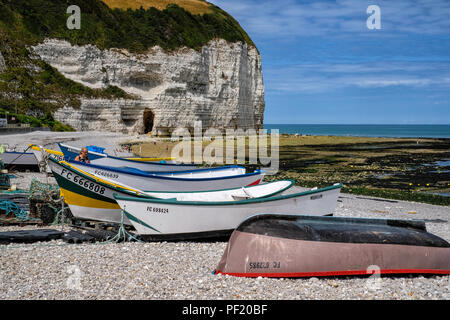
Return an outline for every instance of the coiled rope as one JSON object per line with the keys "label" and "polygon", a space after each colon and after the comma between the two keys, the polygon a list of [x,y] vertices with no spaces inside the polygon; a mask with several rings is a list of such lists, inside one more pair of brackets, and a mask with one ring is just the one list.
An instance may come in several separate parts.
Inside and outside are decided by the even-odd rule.
{"label": "coiled rope", "polygon": [[0,219],[1,220],[5,219],[10,213],[14,213],[15,218],[21,221],[38,220],[38,219],[30,217],[26,211],[21,208],[15,203],[9,200],[4,200],[0,201],[0,210],[5,211],[5,215],[1,218]]}

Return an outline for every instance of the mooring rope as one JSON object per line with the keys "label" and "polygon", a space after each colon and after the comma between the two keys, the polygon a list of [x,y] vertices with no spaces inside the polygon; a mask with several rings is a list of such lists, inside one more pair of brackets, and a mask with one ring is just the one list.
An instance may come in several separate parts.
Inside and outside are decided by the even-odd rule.
{"label": "mooring rope", "polygon": [[101,243],[105,244],[107,243],[114,242],[118,243],[119,242],[123,239],[125,241],[129,241],[132,239],[138,242],[144,243],[140,240],[135,237],[130,233],[126,231],[124,224],[124,212],[125,211],[121,210],[121,220],[119,229],[117,235],[112,238]]}
{"label": "mooring rope", "polygon": [[12,165],[14,162],[16,160],[23,155],[28,151],[28,148],[29,150],[31,146],[28,146],[23,152],[12,161],[10,163],[10,170],[14,169],[16,165]]}
{"label": "mooring rope", "polygon": [[60,202],[62,203],[61,208],[60,210],[49,203],[46,204],[56,212],[56,214],[54,221],[50,224],[53,225],[57,225],[62,224],[60,225],[64,226],[64,223],[69,223],[70,221],[69,216],[68,218],[65,214],[65,210],[69,209],[69,207],[64,205],[64,197],[62,197],[58,200],[55,200],[56,203]]}
{"label": "mooring rope", "polygon": [[0,210],[6,211],[5,212],[5,214],[0,220],[4,220],[10,213],[14,213],[15,217],[16,218],[21,221],[38,220],[38,219],[30,217],[26,211],[18,206],[16,203],[9,200],[4,200],[0,201]]}

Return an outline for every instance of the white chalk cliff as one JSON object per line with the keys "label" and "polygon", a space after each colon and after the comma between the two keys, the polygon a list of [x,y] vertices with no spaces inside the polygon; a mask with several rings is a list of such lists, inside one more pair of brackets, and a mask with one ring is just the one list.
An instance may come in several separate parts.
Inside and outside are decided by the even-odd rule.
{"label": "white chalk cliff", "polygon": [[92,88],[104,88],[110,85],[114,85],[136,96],[135,100],[128,99],[108,100],[82,99],[81,109],[63,107],[54,114],[55,119],[72,126],[78,130],[100,130],[129,133],[145,133],[149,131],[156,135],[167,135],[180,128],[186,128],[192,131],[195,121],[202,121],[202,129],[215,128],[220,130],[229,129],[262,129],[265,103],[261,61],[260,55],[256,48],[241,42],[231,43],[221,39],[212,40],[198,51],[184,47],[177,50],[168,52],[158,47],[153,47],[145,54],[134,54],[122,49],[101,50],[94,45],[76,46],[62,40],[48,39],[32,48],[44,60],[70,79]]}

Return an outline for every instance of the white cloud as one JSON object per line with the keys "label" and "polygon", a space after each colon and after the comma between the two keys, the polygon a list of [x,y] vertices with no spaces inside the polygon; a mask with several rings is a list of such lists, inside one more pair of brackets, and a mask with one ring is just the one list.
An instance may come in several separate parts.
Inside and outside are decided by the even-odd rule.
{"label": "white cloud", "polygon": [[398,78],[394,77],[394,79],[379,78],[359,79],[359,82],[353,84],[364,88],[377,87],[401,86],[410,86],[417,87],[429,85],[435,82],[431,79],[417,79]]}
{"label": "white cloud", "polygon": [[[334,1],[320,0],[311,2],[288,0],[212,0],[212,2],[227,11],[235,17],[251,36],[278,37],[292,37],[318,35],[336,35],[344,33],[367,33],[366,21],[369,16],[366,12],[367,7],[375,2],[370,0],[338,0]],[[396,32],[404,32],[422,34],[448,34],[450,30],[450,1],[446,0],[424,1],[409,0],[399,1],[377,0],[376,4],[381,8],[381,26],[384,33]]]}
{"label": "white cloud", "polygon": [[[435,87],[447,91],[450,86],[450,65],[448,61],[448,54],[437,37],[431,38],[426,35],[450,35],[450,0],[404,0],[400,1],[384,0],[324,0],[310,1],[280,0],[211,0],[217,5],[233,15],[258,45],[258,41],[264,41],[265,47],[270,48],[270,44],[294,44],[288,47],[299,52],[292,53],[285,48],[272,51],[278,54],[276,59],[263,60],[263,68],[266,91],[279,94],[299,92],[306,93],[320,93],[347,88],[375,88],[406,87],[414,89]],[[370,4],[377,4],[381,10],[381,31],[367,30],[366,21],[369,16],[365,11]],[[310,36],[327,41],[322,44],[317,41],[302,41],[303,36]],[[381,46],[372,51],[371,37],[377,40],[372,46]],[[334,55],[334,44],[341,46],[336,51],[339,55]],[[343,39],[349,41],[339,42]]]}
{"label": "white cloud", "polygon": [[450,83],[450,65],[443,63],[431,63],[379,62],[377,63],[363,63],[347,64],[343,63],[305,64],[300,64],[285,66],[269,67],[264,70],[265,78],[271,80],[266,82],[266,90],[275,93],[291,92],[316,93],[324,92],[346,88],[380,88],[404,86],[414,88],[431,86],[448,90]]}

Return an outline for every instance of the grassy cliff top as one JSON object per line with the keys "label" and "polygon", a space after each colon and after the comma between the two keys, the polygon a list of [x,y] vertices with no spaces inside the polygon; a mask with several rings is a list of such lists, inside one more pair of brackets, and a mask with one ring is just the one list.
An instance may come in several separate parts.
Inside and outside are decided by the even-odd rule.
{"label": "grassy cliff top", "polygon": [[112,9],[117,8],[125,10],[129,8],[134,10],[138,9],[142,6],[145,10],[153,7],[159,10],[163,10],[170,4],[175,4],[189,12],[193,14],[197,14],[212,13],[213,11],[210,4],[208,2],[201,0],[101,0],[106,4]]}
{"label": "grassy cliff top", "polygon": [[[36,55],[30,47],[42,42],[45,38],[51,38],[69,41],[72,45],[83,45],[92,44],[102,49],[118,48],[137,53],[144,53],[150,48],[157,45],[169,51],[185,46],[197,50],[212,39],[221,38],[231,42],[241,41],[254,47],[252,41],[236,20],[220,8],[202,0],[12,0],[0,0],[0,60],[4,61],[7,67],[0,70],[0,107],[11,112],[17,111],[31,115],[47,115],[64,106],[79,108],[81,104],[81,98],[105,98],[110,99],[135,98],[117,87],[111,86],[101,89],[92,89],[67,78]],[[66,11],[70,5],[77,5],[81,12],[81,28],[72,30],[67,27],[67,21],[72,15]]]}
{"label": "grassy cliff top", "polygon": [[[53,38],[66,40],[77,45],[93,44],[102,49],[117,48],[123,48],[133,52],[145,52],[151,47],[157,45],[167,50],[172,50],[185,46],[198,50],[205,44],[215,38],[221,38],[231,42],[243,41],[254,47],[253,42],[235,19],[217,6],[198,0],[95,0],[1,0],[0,5],[0,26],[17,32],[32,43],[40,42],[46,38]],[[66,22],[71,15],[66,13],[69,5],[77,5],[81,12],[81,29],[69,29]]]}

